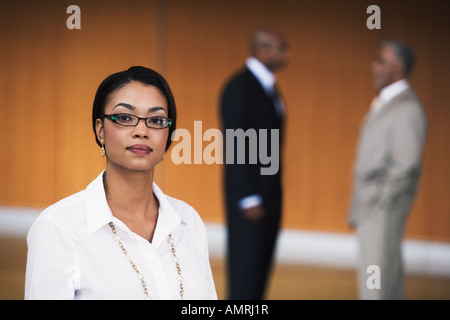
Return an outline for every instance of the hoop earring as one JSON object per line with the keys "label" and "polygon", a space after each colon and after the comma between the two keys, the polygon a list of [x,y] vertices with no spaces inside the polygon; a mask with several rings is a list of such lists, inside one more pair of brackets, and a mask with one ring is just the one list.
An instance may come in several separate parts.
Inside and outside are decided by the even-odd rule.
{"label": "hoop earring", "polygon": [[163,154],[162,158],[162,162],[163,160],[164,162],[165,154]]}
{"label": "hoop earring", "polygon": [[101,143],[101,145],[100,154],[102,158],[104,158],[106,154],[104,146],[104,144],[103,140],[99,142]]}

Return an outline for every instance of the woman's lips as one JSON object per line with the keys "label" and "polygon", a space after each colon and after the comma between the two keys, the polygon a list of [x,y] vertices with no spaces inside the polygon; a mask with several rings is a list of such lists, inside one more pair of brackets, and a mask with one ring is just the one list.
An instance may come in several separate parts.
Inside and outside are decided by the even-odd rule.
{"label": "woman's lips", "polygon": [[128,150],[134,153],[139,155],[143,155],[148,154],[152,152],[152,149],[146,145],[137,144],[127,148],[127,150]]}

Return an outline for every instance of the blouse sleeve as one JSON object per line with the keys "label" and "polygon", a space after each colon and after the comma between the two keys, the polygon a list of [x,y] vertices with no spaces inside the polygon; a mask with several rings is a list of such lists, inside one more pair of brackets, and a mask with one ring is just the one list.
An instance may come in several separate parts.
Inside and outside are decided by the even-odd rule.
{"label": "blouse sleeve", "polygon": [[55,224],[55,223],[44,218],[39,217],[33,225],[28,233],[27,240],[28,248],[25,285],[25,299],[29,300],[34,299],[42,300],[47,299],[57,300],[74,299],[75,295],[76,289],[80,287],[80,268],[77,262],[74,244],[70,236]]}
{"label": "blouse sleeve", "polygon": [[214,280],[210,263],[209,252],[208,240],[207,233],[205,225],[198,214],[197,212],[198,220],[198,230],[199,234],[201,234],[203,238],[201,242],[203,246],[203,255],[205,258],[203,262],[204,262],[205,266],[207,282],[209,285],[209,295],[207,299],[212,300],[217,300],[218,298],[215,286]]}

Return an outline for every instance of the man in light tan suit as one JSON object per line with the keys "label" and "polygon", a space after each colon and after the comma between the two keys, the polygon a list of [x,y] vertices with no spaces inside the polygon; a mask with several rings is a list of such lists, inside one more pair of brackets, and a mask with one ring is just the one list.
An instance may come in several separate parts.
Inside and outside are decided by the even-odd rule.
{"label": "man in light tan suit", "polygon": [[415,197],[421,172],[421,164],[427,128],[426,116],[421,103],[408,82],[414,63],[414,54],[410,47],[402,43],[390,41],[382,43],[377,57],[372,66],[373,79],[378,95],[374,100],[361,131],[354,172],[354,188],[349,216],[349,223],[355,227],[359,246],[359,262],[358,271],[360,299],[400,299],[404,297],[403,286],[403,267],[401,247],[405,223]]}

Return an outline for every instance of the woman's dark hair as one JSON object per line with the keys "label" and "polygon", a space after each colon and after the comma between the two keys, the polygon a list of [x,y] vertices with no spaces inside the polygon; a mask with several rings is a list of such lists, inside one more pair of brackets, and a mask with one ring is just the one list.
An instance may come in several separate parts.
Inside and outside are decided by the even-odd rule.
{"label": "woman's dark hair", "polygon": [[153,70],[142,66],[133,66],[127,70],[115,73],[104,79],[98,88],[94,100],[92,114],[92,123],[97,143],[100,147],[101,144],[97,137],[96,132],[95,123],[97,119],[101,119],[106,105],[112,93],[113,93],[125,85],[134,81],[147,85],[153,86],[159,89],[159,90],[166,99],[168,104],[168,118],[172,119],[172,124],[169,128],[169,133],[166,147],[166,151],[170,146],[171,142],[171,136],[176,127],[176,106],[170,87],[164,78],[160,74]]}

